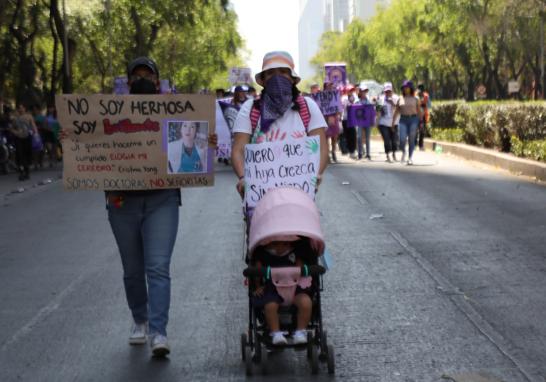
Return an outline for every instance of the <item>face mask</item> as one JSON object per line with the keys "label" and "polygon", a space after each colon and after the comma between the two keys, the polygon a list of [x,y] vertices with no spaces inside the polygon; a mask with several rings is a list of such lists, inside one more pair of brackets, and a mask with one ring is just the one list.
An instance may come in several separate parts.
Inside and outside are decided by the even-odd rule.
{"label": "face mask", "polygon": [[145,78],[141,78],[136,81],[132,82],[130,89],[130,94],[157,94],[157,89],[155,83]]}
{"label": "face mask", "polygon": [[292,82],[287,78],[281,75],[273,75],[267,82],[264,90],[262,100],[263,98],[261,113],[261,131],[266,134],[271,124],[280,117],[291,107],[293,100],[293,96],[292,92],[293,86]]}

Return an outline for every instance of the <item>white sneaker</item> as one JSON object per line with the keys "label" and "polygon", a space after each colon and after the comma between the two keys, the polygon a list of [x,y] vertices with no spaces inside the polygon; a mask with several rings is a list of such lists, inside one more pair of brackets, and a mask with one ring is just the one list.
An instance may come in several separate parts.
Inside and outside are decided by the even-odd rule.
{"label": "white sneaker", "polygon": [[409,160],[408,158],[407,165],[413,165],[413,162],[411,158]]}
{"label": "white sneaker", "polygon": [[306,344],[307,342],[307,332],[304,330],[296,330],[293,335],[292,337],[293,339],[293,343],[297,345],[302,344]]}
{"label": "white sneaker", "polygon": [[167,337],[163,335],[159,334],[154,334],[151,339],[150,344],[152,351],[152,353],[154,357],[164,357],[170,353],[170,348],[168,344]]}
{"label": "white sneaker", "polygon": [[282,332],[278,331],[280,332],[276,332],[272,333],[272,344],[275,345],[285,345],[287,344],[287,340]]}
{"label": "white sneaker", "polygon": [[132,345],[141,345],[146,344],[147,340],[147,330],[148,324],[146,323],[136,324],[138,323],[133,323],[129,339],[129,344]]}

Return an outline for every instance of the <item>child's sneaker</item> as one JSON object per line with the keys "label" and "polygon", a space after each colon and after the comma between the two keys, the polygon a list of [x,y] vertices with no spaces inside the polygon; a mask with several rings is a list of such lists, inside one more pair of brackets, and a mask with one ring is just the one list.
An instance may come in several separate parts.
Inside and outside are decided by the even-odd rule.
{"label": "child's sneaker", "polygon": [[154,334],[151,339],[150,344],[152,351],[153,356],[156,357],[164,357],[170,353],[170,349],[168,344],[167,337],[163,335],[159,334]]}
{"label": "child's sneaker", "polygon": [[293,335],[293,343],[297,345],[307,343],[307,332],[304,330],[296,330]]}
{"label": "child's sneaker", "polygon": [[131,331],[129,339],[129,344],[134,345],[139,345],[146,344],[147,338],[147,328],[148,324],[146,322],[141,324],[133,323],[133,324]]}
{"label": "child's sneaker", "polygon": [[287,344],[287,340],[282,332],[279,331],[277,332],[272,333],[272,344],[275,345],[285,345]]}

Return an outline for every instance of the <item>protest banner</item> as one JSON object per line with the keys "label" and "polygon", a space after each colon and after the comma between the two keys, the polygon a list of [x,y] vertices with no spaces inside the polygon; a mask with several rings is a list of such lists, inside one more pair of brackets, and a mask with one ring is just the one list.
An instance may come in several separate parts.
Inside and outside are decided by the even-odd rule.
{"label": "protest banner", "polygon": [[318,105],[321,111],[324,116],[331,115],[335,114],[342,111],[342,108],[340,92],[337,89],[332,91],[321,91],[311,95],[312,97]]}
{"label": "protest banner", "polygon": [[248,208],[254,208],[268,190],[277,187],[288,186],[300,189],[307,193],[314,199],[320,162],[320,139],[316,136],[256,144],[246,144],[245,149],[245,203]]}
{"label": "protest banner", "polygon": [[218,139],[218,142],[216,154],[217,158],[222,159],[229,159],[231,156],[231,148],[232,144],[231,139],[231,133],[223,112],[219,102],[216,100],[216,131]]}
{"label": "protest banner", "polygon": [[248,84],[252,83],[251,68],[231,67],[229,73],[229,82],[232,84]]}
{"label": "protest banner", "polygon": [[325,82],[333,83],[336,88],[341,87],[345,85],[347,80],[346,63],[342,62],[334,62],[330,63],[325,63],[324,67],[325,69]]}
{"label": "protest banner", "polygon": [[370,104],[354,104],[348,105],[347,112],[348,112],[347,119],[347,127],[369,127],[375,125],[376,112],[375,111],[375,106]]}
{"label": "protest banner", "polygon": [[91,95],[56,95],[56,102],[59,121],[67,137],[62,140],[64,165],[63,182],[66,190],[137,190],[208,186],[214,185],[213,163],[214,149],[208,147],[208,134],[215,132],[214,97],[206,95],[127,95],[123,96],[95,94]]}

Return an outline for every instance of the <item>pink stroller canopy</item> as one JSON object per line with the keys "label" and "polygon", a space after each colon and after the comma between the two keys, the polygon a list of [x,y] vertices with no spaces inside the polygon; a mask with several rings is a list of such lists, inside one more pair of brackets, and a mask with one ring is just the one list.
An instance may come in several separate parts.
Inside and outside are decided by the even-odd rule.
{"label": "pink stroller canopy", "polygon": [[258,203],[255,209],[251,220],[249,238],[249,256],[252,257],[253,253],[258,246],[267,244],[273,241],[295,241],[299,235],[309,238],[311,246],[318,257],[323,253],[325,244],[320,224],[320,214],[314,201],[303,191],[295,188],[285,187],[280,187],[268,191]]}

